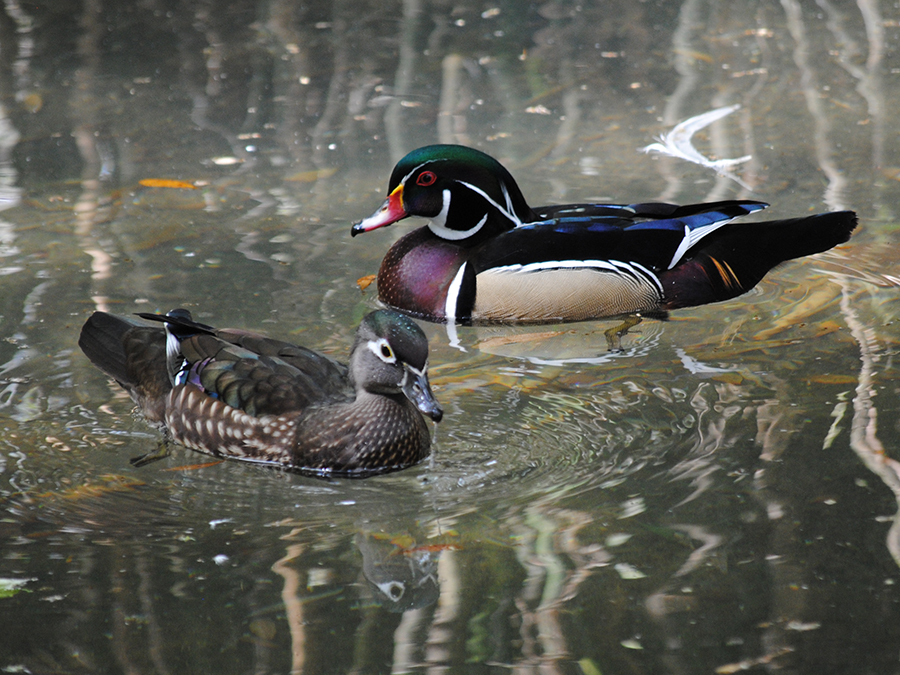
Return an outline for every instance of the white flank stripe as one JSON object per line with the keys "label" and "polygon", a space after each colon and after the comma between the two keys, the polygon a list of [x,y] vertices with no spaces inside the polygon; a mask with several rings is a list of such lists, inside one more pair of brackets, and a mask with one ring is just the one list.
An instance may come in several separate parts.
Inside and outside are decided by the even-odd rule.
{"label": "white flank stripe", "polygon": [[556,269],[599,268],[615,272],[620,270],[621,262],[617,265],[615,261],[597,260],[562,260],[560,261],[545,261],[526,264],[516,264],[493,268],[493,271],[526,272],[524,273],[539,271]]}
{"label": "white flank stripe", "polygon": [[662,298],[664,295],[664,289],[659,279],[652,271],[640,264],[635,262],[628,263],[629,266],[644,273],[655,285],[659,292]]}
{"label": "white flank stripe", "polygon": [[448,322],[455,321],[457,308],[458,298],[463,278],[468,263],[463,263],[455,276],[448,289],[445,307],[445,317]]}
{"label": "white flank stripe", "polygon": [[634,262],[628,263],[619,261],[591,260],[563,260],[561,261],[547,261],[525,264],[517,264],[493,268],[488,271],[504,273],[529,273],[562,269],[593,269],[603,273],[612,273],[621,277],[630,276],[638,281],[650,281],[662,296],[663,288],[657,276],[650,270],[641,264]]}

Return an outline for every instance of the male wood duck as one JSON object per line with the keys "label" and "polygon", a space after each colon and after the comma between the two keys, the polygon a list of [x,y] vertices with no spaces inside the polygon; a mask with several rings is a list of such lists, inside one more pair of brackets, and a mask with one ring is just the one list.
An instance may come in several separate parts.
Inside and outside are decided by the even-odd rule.
{"label": "male wood duck", "polygon": [[178,309],[165,315],[139,314],[143,319],[164,323],[165,328],[102,312],[94,312],[82,329],[79,345],[91,361],[128,391],[148,420],[163,427],[171,438],[186,447],[216,456],[276,465],[304,473],[325,476],[361,477],[403,469],[419,462],[430,453],[430,434],[422,413],[439,422],[443,411],[432,394],[427,375],[428,345],[424,333],[410,318],[387,309],[369,313],[358,327],[348,367],[311,350],[242,330],[218,329],[193,321],[188,310]]}
{"label": "male wood duck", "polygon": [[733,219],[766,208],[765,202],[740,200],[681,206],[661,203],[619,205],[591,203],[530,208],[510,173],[495,159],[475,149],[453,145],[432,145],[410,152],[393,168],[386,201],[374,214],[352,226],[353,235],[384,227],[412,215],[428,218],[428,224],[398,239],[385,256],[377,276],[379,298],[386,304],[426,320],[442,322],[503,322],[536,323],[655,313],[730,299],[752,289],[771,268],[786,260],[821,252],[848,240],[857,220],[853,211],[833,212],[786,220],[738,224]]}

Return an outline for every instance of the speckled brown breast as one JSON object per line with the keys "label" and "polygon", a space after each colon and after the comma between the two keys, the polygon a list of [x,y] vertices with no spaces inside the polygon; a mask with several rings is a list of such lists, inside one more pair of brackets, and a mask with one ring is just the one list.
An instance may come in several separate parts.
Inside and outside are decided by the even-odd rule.
{"label": "speckled brown breast", "polygon": [[332,470],[348,473],[380,473],[404,468],[416,464],[429,455],[431,442],[428,426],[416,409],[406,398],[382,396],[362,392],[354,403],[312,411],[300,421],[293,451],[293,461],[306,467],[321,468],[327,466]]}
{"label": "speckled brown breast", "polygon": [[174,388],[167,398],[165,421],[173,440],[191,449],[216,456],[272,464],[303,472],[351,477],[363,477],[411,467],[429,455],[431,442],[428,427],[413,405],[403,398],[392,398],[363,393],[356,402],[276,415],[253,416],[209,396],[193,385],[181,385]]}

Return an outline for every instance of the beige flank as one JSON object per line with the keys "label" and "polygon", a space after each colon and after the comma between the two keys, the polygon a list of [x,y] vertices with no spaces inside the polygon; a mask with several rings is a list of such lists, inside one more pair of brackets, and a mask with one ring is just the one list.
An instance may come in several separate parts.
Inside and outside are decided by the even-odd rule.
{"label": "beige flank", "polygon": [[547,322],[559,320],[575,321],[657,309],[660,300],[657,289],[648,283],[643,284],[630,277],[589,269],[565,269],[524,272],[520,270],[506,271],[501,270],[485,271],[477,276],[476,303],[471,317],[475,320],[494,320],[532,322]]}

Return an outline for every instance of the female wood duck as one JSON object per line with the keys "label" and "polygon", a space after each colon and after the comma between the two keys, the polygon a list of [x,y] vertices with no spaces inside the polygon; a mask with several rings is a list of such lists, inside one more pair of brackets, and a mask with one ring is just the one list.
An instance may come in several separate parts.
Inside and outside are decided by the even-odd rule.
{"label": "female wood duck", "polygon": [[397,240],[384,258],[377,277],[379,297],[384,303],[427,320],[453,322],[533,322],[572,321],[641,313],[654,313],[730,299],[751,290],[771,268],[783,261],[827,250],[848,239],[857,222],[854,212],[834,212],[787,220],[736,224],[731,220],[767,207],[763,202],[741,200],[682,206],[659,203],[621,205],[587,204],[529,207],[510,173],[491,156],[466,146],[432,145],[411,152],[396,165],[391,176],[386,201],[373,215],[353,225],[353,235],[384,227],[412,215],[428,217],[429,223]]}
{"label": "female wood duck", "polygon": [[422,413],[439,422],[443,411],[432,395],[427,375],[428,344],[424,333],[410,318],[386,309],[369,313],[358,327],[348,367],[314,351],[245,331],[215,328],[193,321],[188,311],[179,308],[164,315],[138,314],[141,318],[164,323],[166,329],[102,312],[94,312],[82,329],[79,346],[94,364],[126,388],[149,421],[163,426],[172,439],[187,447],[217,456],[270,464],[305,473],[326,476],[362,477],[407,468],[426,457],[430,449],[430,434]]}

